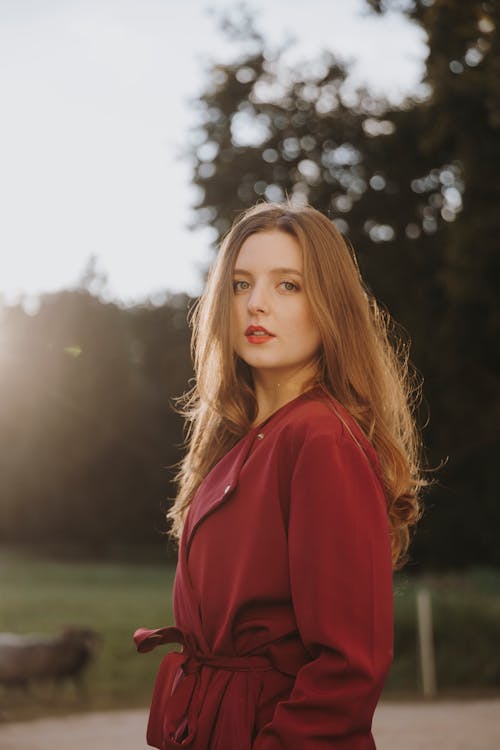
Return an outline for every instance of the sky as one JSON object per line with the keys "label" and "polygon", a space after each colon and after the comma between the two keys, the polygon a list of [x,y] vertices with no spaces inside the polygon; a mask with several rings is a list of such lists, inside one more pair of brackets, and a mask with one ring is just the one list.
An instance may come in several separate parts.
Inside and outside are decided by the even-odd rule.
{"label": "sky", "polygon": [[[223,0],[111,0],[0,0],[0,298],[8,305],[23,299],[26,308],[36,310],[38,294],[77,286],[92,254],[96,257],[97,270],[107,278],[101,297],[130,306],[150,299],[160,305],[167,291],[199,294],[204,271],[212,258],[210,229],[191,229],[196,192],[190,183],[191,165],[184,155],[197,117],[192,103],[202,91],[210,61],[228,61],[239,51],[225,42],[208,7],[221,11],[237,5]],[[361,84],[396,101],[419,88],[426,52],[424,32],[397,13],[381,18],[368,14],[363,0],[269,0],[248,3],[257,12],[257,25],[271,45],[278,46],[287,36],[296,39],[287,55],[290,62],[314,60],[326,48],[350,63],[352,85]]]}

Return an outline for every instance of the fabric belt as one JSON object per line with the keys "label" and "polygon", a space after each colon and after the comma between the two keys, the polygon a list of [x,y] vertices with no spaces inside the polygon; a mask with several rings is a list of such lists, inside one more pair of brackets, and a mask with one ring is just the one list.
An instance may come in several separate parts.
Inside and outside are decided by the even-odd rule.
{"label": "fabric belt", "polygon": [[[276,669],[275,665],[268,655],[259,655],[226,656],[200,653],[191,637],[175,627],[167,627],[154,630],[138,629],[133,636],[138,652],[147,652],[162,644],[177,643],[183,646],[179,671],[173,683],[170,695],[165,697],[162,708],[164,722],[162,744],[157,746],[164,749],[190,745],[196,737],[199,706],[192,700],[200,680],[199,674],[203,666],[233,672],[242,672],[265,671]],[[294,671],[301,665],[297,664]]]}
{"label": "fabric belt", "polygon": [[199,669],[201,665],[232,671],[268,670],[274,668],[271,660],[266,655],[254,655],[232,656],[205,654],[195,650],[189,642],[190,640],[178,627],[166,627],[152,630],[142,628],[133,633],[138,652],[147,652],[159,645],[174,643],[178,643],[183,646],[183,654],[186,654],[186,660],[182,663],[182,668],[185,674],[191,674]]}

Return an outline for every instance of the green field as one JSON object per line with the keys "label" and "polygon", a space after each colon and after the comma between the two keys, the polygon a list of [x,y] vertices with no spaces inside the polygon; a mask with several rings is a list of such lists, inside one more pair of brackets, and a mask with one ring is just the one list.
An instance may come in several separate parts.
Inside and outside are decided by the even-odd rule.
{"label": "green field", "polygon": [[421,687],[418,658],[416,615],[416,593],[419,588],[427,588],[432,594],[433,626],[438,691],[442,694],[468,696],[500,692],[500,570],[479,568],[473,568],[468,571],[412,577],[402,572],[395,577],[395,660],[385,689],[388,694],[408,694],[416,691],[420,695]]}
{"label": "green field", "polygon": [[0,631],[55,633],[67,625],[93,628],[103,637],[96,660],[87,672],[87,695],[84,699],[70,682],[54,691],[53,686],[38,686],[25,696],[21,691],[0,691],[0,715],[4,718],[59,712],[140,706],[148,703],[157,666],[165,650],[161,648],[149,654],[137,654],[132,638],[133,631],[138,627],[158,627],[172,623],[171,595],[174,570],[172,565],[146,565],[125,563],[65,562],[29,556],[9,550],[0,553]]}
{"label": "green field", "polygon": [[[86,675],[87,695],[83,698],[71,683],[56,687],[48,685],[36,686],[27,693],[0,688],[0,719],[9,719],[86,710],[147,706],[156,670],[164,649],[141,655],[136,654],[131,634],[139,626],[153,627],[172,624],[171,593],[174,571],[173,565],[114,562],[62,561],[10,549],[0,550],[0,631],[54,633],[67,625],[89,627],[98,631],[103,639],[96,659]],[[481,694],[500,691],[500,571],[476,569],[462,574],[429,576],[425,579],[416,579],[404,573],[397,575],[395,583],[396,623],[395,630],[395,660],[385,691],[387,697],[419,695],[418,659],[415,618],[415,592],[418,587],[424,585],[431,589],[433,599],[438,685],[441,694]]]}

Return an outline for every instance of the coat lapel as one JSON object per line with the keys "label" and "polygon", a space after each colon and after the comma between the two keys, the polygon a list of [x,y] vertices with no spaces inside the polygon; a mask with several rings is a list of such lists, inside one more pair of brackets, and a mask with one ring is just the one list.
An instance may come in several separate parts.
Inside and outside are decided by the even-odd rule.
{"label": "coat lapel", "polygon": [[195,531],[205,518],[230,498],[237,486],[240,472],[250,450],[256,430],[255,427],[235,445],[215,466],[204,479],[194,497],[186,521],[185,551],[186,557]]}
{"label": "coat lapel", "polygon": [[185,544],[185,557],[186,561],[194,533],[203,520],[231,497],[237,487],[240,471],[249,453],[255,438],[259,431],[280,419],[295,408],[299,402],[317,394],[319,388],[314,388],[301,394],[285,404],[258,425],[253,428],[218,462],[201,483],[192,501],[187,517],[183,536]]}

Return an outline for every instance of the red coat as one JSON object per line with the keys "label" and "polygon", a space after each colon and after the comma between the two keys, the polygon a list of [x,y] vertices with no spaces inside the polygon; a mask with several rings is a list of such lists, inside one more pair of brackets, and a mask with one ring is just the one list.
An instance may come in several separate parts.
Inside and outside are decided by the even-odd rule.
{"label": "red coat", "polygon": [[160,749],[186,747],[195,750],[371,750],[376,747],[371,734],[372,716],[392,660],[393,624],[391,552],[387,511],[376,454],[352,418],[335,401],[336,414],[317,388],[287,403],[239,441],[208,474],[194,497],[181,539],[174,591],[175,628],[137,631],[134,636],[139,651],[149,650],[160,643],[182,642],[184,651],[165,655],[156,681],[148,727],[148,743]]}

